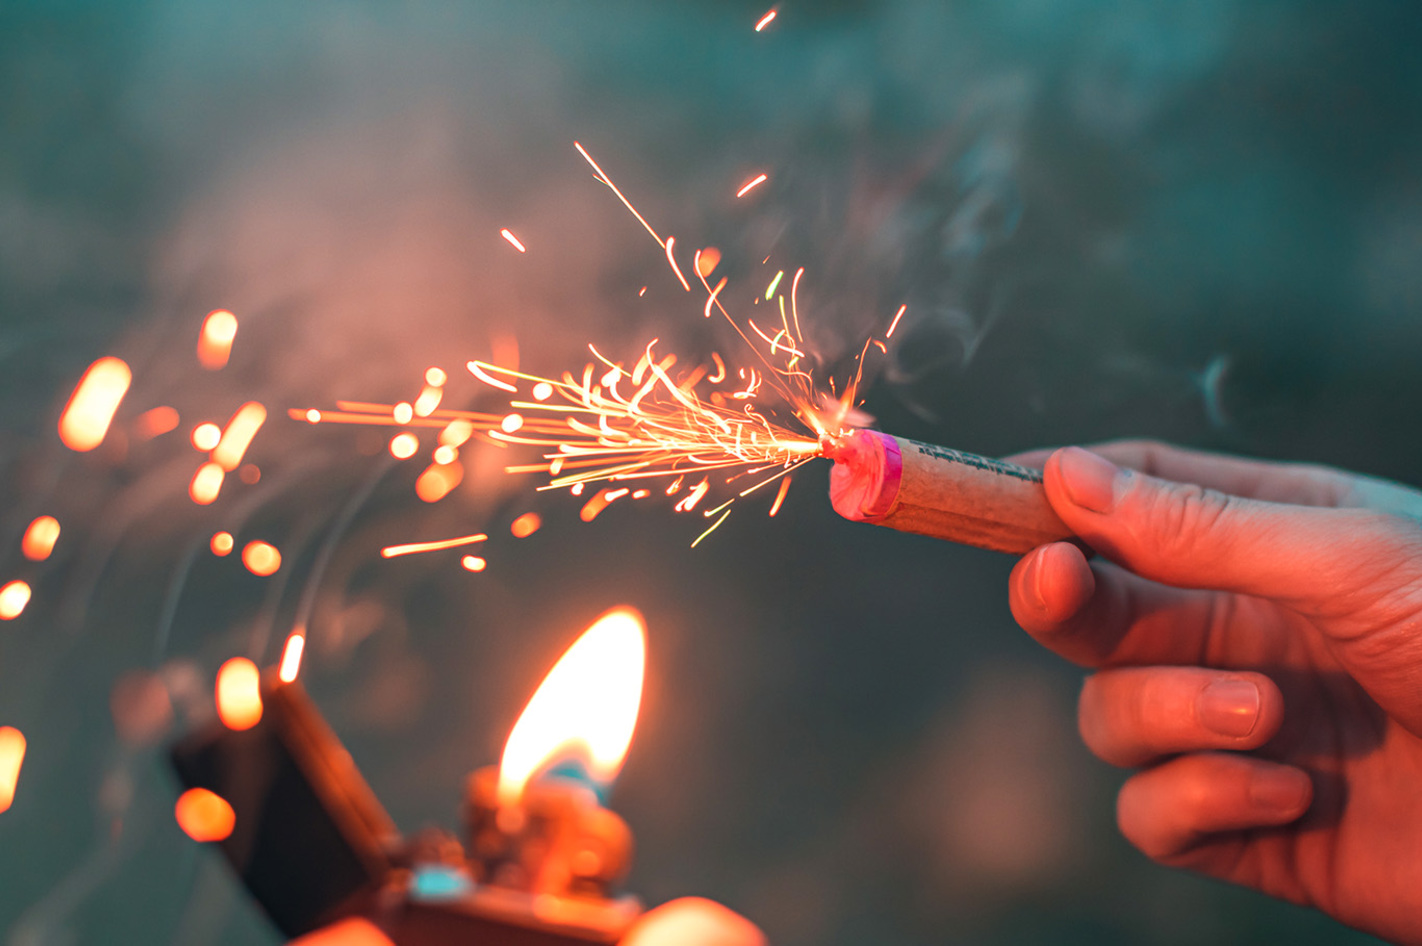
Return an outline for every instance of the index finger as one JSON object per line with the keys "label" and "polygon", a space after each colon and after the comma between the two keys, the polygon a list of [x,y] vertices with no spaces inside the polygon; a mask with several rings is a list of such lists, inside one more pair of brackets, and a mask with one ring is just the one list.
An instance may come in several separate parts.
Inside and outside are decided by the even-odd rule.
{"label": "index finger", "polygon": [[[1396,483],[1315,464],[1264,461],[1183,448],[1155,441],[1141,440],[1121,440],[1092,445],[1088,449],[1124,467],[1174,482],[1191,483],[1233,495],[1267,501],[1321,507],[1354,507],[1418,517],[1422,515],[1422,494]],[[1008,457],[1011,462],[1041,470],[1055,449],[1039,449]]]}

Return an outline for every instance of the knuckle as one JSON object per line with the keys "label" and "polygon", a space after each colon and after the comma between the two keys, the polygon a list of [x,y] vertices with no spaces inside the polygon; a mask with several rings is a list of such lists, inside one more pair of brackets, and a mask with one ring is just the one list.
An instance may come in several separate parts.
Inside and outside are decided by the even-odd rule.
{"label": "knuckle", "polygon": [[1239,502],[1235,497],[1194,484],[1156,481],[1140,490],[1141,526],[1148,534],[1144,536],[1161,556],[1168,558],[1188,557],[1198,552],[1202,541],[1208,536],[1217,542],[1222,521],[1229,517]]}

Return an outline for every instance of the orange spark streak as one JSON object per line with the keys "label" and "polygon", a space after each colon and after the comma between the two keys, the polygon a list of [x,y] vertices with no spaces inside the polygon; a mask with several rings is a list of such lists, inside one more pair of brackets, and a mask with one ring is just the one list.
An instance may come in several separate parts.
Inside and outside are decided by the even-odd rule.
{"label": "orange spark streak", "polygon": [[11,620],[20,616],[31,599],[31,588],[24,580],[13,580],[0,587],[0,620]]}
{"label": "orange spark streak", "polygon": [[575,148],[595,171],[599,181],[611,189],[623,204],[643,226],[652,237],[660,244],[665,247],[665,243],[642,215],[636,209],[617,186],[610,179],[597,163],[578,141],[574,141]]}
{"label": "orange spark streak", "polygon": [[224,481],[225,472],[221,466],[214,462],[208,462],[201,465],[195,473],[190,483],[189,494],[192,501],[200,505],[209,505],[217,499]]}
{"label": "orange spark streak", "polygon": [[242,405],[228,423],[221,436],[220,441],[212,451],[211,458],[226,472],[230,472],[239,466],[250,444],[267,417],[266,408],[260,403],[253,401]]}
{"label": "orange spark streak", "polygon": [[667,259],[676,276],[683,286],[685,291],[690,292],[690,285],[681,271],[676,261],[674,254],[674,246],[675,238],[669,235],[666,240],[664,246]]}
{"label": "orange spark streak", "polygon": [[238,327],[238,321],[230,311],[220,309],[210,312],[204,321],[197,346],[197,356],[200,363],[206,370],[221,370],[228,362],[231,349]]}
{"label": "orange spark streak", "polygon": [[279,550],[272,545],[263,541],[251,541],[243,548],[242,555],[243,564],[251,573],[260,577],[267,577],[275,573],[280,569],[282,558]]}
{"label": "orange spark streak", "polygon": [[770,9],[755,26],[755,31],[760,32],[776,18],[777,14],[777,9]]}
{"label": "orange spark streak", "polygon": [[508,391],[517,394],[517,387],[506,382],[493,378],[485,372],[484,367],[494,367],[475,361],[469,361],[465,367],[480,380],[493,387]]}
{"label": "orange spark streak", "polygon": [[893,319],[886,333],[885,338],[890,338],[895,330],[906,310],[907,306],[905,302],[899,309]]}
{"label": "orange spark streak", "polygon": [[160,406],[151,409],[138,416],[134,423],[134,432],[138,439],[144,440],[151,439],[171,431],[177,427],[180,421],[180,416],[174,408],[167,406]]}
{"label": "orange spark streak", "polygon": [[299,674],[305,643],[305,636],[299,631],[295,631],[289,635],[284,647],[283,654],[280,664],[278,677],[284,683],[292,683]]}
{"label": "orange spark streak", "polygon": [[526,538],[537,532],[541,526],[541,517],[536,513],[531,512],[520,515],[512,522],[510,528],[511,534],[517,538]]}
{"label": "orange spark streak", "polygon": [[791,482],[791,477],[785,476],[782,480],[776,497],[769,512],[769,517],[774,517],[781,507],[788,492]]}
{"label": "orange spark streak", "polygon": [[600,490],[589,499],[580,510],[579,515],[580,519],[585,522],[591,522],[612,502],[611,491]]}
{"label": "orange spark streak", "polygon": [[[706,318],[710,318],[712,308],[716,304],[718,295],[726,287],[728,280],[727,276],[722,278],[711,292],[705,304],[704,314]],[[722,366],[722,371],[724,376],[724,366]]]}
{"label": "orange spark streak", "polygon": [[94,449],[102,443],[114,416],[131,383],[132,374],[128,365],[120,359],[106,356],[95,361],[83,375],[64,410],[58,425],[59,436],[65,445],[76,452],[86,452]]}
{"label": "orange spark streak", "polygon": [[26,529],[21,542],[22,554],[31,561],[43,561],[49,557],[60,534],[61,529],[58,520],[51,516],[44,515],[34,519]]}
{"label": "orange spark streak", "polygon": [[501,236],[520,253],[526,253],[526,248],[522,242],[507,228],[503,228],[500,232]]}
{"label": "orange spark streak", "polygon": [[[748,181],[737,191],[736,195],[737,199],[743,197],[760,184],[769,179],[767,173],[760,173],[755,177]],[[773,19],[774,13],[770,14]]]}
{"label": "orange spark streak", "polygon": [[0,727],[0,812],[7,811],[12,805],[27,746],[26,739],[18,729],[10,726]]}
{"label": "orange spark streak", "polygon": [[260,721],[263,711],[260,689],[260,674],[255,664],[245,657],[235,657],[226,661],[218,671],[215,692],[215,700],[219,719],[230,729],[238,731],[249,729]]}
{"label": "orange spark streak", "polygon": [[175,817],[180,827],[192,840],[200,842],[220,842],[230,836],[235,826],[235,812],[227,800],[205,788],[192,788],[180,794],[174,809]]}
{"label": "orange spark streak", "polygon": [[380,553],[383,558],[391,558],[405,555],[451,548],[488,540],[487,534],[480,533],[451,539],[390,546],[383,548]]}

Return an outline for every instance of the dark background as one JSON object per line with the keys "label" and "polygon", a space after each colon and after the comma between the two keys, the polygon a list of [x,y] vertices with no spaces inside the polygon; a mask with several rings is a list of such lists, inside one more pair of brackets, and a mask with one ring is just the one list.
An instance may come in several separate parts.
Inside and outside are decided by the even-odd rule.
{"label": "dark background", "polygon": [[[765,8],[738,3],[174,3],[16,2],[0,5],[0,469],[0,578],[27,577],[37,593],[25,616],[0,630],[0,722],[23,729],[30,745],[14,808],[0,817],[0,924],[8,943],[267,943],[273,938],[214,852],[189,843],[172,821],[173,784],[152,741],[116,738],[115,716],[153,735],[172,702],[171,734],[209,713],[212,673],[234,653],[271,662],[310,594],[307,683],[402,828],[455,821],[462,774],[496,759],[504,735],[545,668],[590,619],[618,602],[638,605],[650,620],[650,672],[641,726],[614,799],[641,847],[630,887],[652,902],[692,893],[717,898],[757,920],[777,944],[1354,943],[1368,941],[1315,914],[1147,864],[1113,830],[1114,772],[1090,759],[1073,732],[1078,672],[1032,647],[1006,613],[1007,558],[839,521],[823,499],[825,469],[801,474],[775,521],[751,501],[693,552],[697,523],[649,501],[578,522],[576,501],[503,476],[500,450],[466,451],[467,483],[435,507],[412,496],[419,464],[382,461],[383,437],[286,421],[284,408],[414,396],[425,365],[444,365],[457,403],[496,403],[458,367],[518,348],[527,369],[581,367],[589,340],[630,360],[655,335],[690,352],[736,351],[676,286],[656,245],[592,178],[570,144],[581,139],[651,220],[685,246],[720,245],[742,307],[778,268],[807,267],[801,302],[817,354],[841,358],[906,301],[910,307],[865,407],[893,432],[994,455],[1044,444],[1144,435],[1233,452],[1318,461],[1422,483],[1422,122],[1422,17],[1411,3],[1113,0],[785,4],[764,34],[751,31]],[[184,442],[196,421],[223,421],[248,397],[274,409],[251,452],[264,477],[199,510],[184,495],[198,456]],[[53,424],[83,367],[109,352],[132,363],[136,379],[104,449],[79,457],[59,446]],[[380,544],[489,530],[486,573],[464,573],[453,554],[380,562]],[[265,581],[205,552],[215,528],[279,544],[287,564]],[[221,305],[242,319],[231,365],[209,374],[191,356],[201,317]],[[65,526],[51,562],[25,564],[17,537],[43,511]],[[125,424],[157,403],[180,409],[180,430],[149,444],[125,443]],[[533,539],[512,540],[506,523],[532,508],[548,523]],[[760,169],[771,181],[740,202],[733,191]],[[497,235],[506,225],[530,247],[519,257]],[[323,545],[331,566],[310,584]]]}

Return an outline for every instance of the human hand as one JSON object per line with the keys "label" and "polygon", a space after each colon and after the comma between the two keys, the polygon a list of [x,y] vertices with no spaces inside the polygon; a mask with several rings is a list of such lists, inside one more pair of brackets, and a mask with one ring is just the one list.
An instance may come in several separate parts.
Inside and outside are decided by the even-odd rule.
{"label": "human hand", "polygon": [[[620,942],[619,946],[768,946],[765,937],[753,924],[721,905],[703,898],[681,898],[662,905],[642,915]],[[314,932],[291,942],[288,946],[395,946],[394,942],[374,924],[362,918],[351,918]]]}
{"label": "human hand", "polygon": [[1052,651],[1097,671],[1087,679],[1079,704],[1079,726],[1086,745],[1105,762],[1143,770],[1126,781],[1117,799],[1118,826],[1132,843],[1159,863],[1192,869],[1321,910],[1351,925],[1397,941],[1422,944],[1422,494],[1393,484],[1320,467],[1263,463],[1184,451],[1158,444],[1120,443],[1020,456],[1016,461],[1044,467],[1046,494],[1060,518],[1103,558],[1090,562],[1074,544],[1056,543],[1037,548],[1016,564],[1009,583],[1012,612],[1023,628]]}

